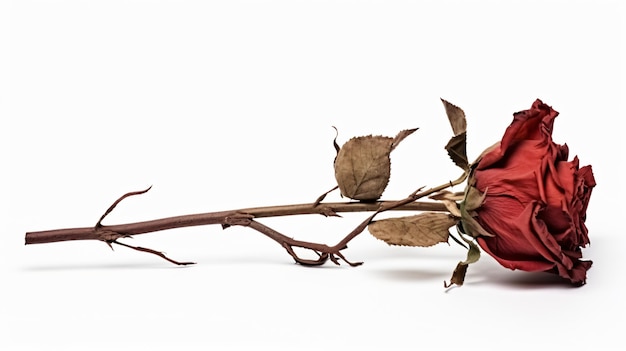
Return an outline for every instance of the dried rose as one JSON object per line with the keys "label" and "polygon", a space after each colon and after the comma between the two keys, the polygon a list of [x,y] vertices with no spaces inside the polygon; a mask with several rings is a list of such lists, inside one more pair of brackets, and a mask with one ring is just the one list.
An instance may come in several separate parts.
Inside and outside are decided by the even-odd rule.
{"label": "dried rose", "polygon": [[501,142],[486,150],[473,167],[468,183],[466,203],[473,203],[469,217],[464,218],[463,227],[477,238],[480,247],[506,268],[528,271],[545,271],[555,273],[577,285],[585,284],[587,271],[593,262],[582,260],[581,248],[589,243],[587,226],[585,226],[586,212],[592,189],[596,185],[591,166],[579,167],[578,157],[568,162],[568,146],[554,143],[552,139],[553,122],[559,113],[538,99],[529,110],[515,113],[513,122],[506,131]]}

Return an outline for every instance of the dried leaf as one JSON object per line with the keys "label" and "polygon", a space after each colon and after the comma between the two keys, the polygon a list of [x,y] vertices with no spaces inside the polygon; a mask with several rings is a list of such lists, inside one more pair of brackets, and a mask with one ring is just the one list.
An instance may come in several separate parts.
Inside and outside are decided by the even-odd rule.
{"label": "dried leaf", "polygon": [[397,134],[392,143],[391,150],[392,151],[396,148],[398,144],[408,136],[415,132],[415,131],[419,129],[420,128],[413,128],[415,129],[411,129],[403,130]]}
{"label": "dried leaf", "polygon": [[451,214],[457,218],[461,218],[462,216],[461,212],[458,206],[457,207],[457,202],[450,200],[441,200],[442,202],[450,213]]}
{"label": "dried leaf", "polygon": [[393,139],[389,137],[377,136],[365,136],[351,139],[343,145],[339,151],[335,160],[335,176],[342,195],[357,200],[376,200],[381,196],[388,183],[390,176],[390,153]]}
{"label": "dried leaf", "polygon": [[447,144],[445,148],[448,152],[449,156],[456,165],[464,170],[469,170],[469,163],[466,148],[466,131],[467,127],[465,114],[463,110],[443,99],[441,99],[453,131],[454,135]]}
{"label": "dried leaf", "polygon": [[462,200],[466,197],[464,192],[452,192],[447,190],[443,190],[428,197],[431,199],[441,201],[446,207],[449,212],[454,216],[458,218],[462,217],[462,215],[457,202]]}
{"label": "dried leaf", "polygon": [[463,262],[459,262],[456,267],[452,274],[452,276],[449,283],[444,282],[444,288],[448,288],[455,284],[459,286],[463,285],[466,274],[468,267],[468,265],[464,264],[461,263]]}
{"label": "dried leaf", "polygon": [[443,190],[432,195],[428,197],[434,200],[443,200],[460,201],[464,199],[465,197],[465,193],[463,192],[452,192],[447,190]]}
{"label": "dried leaf", "polygon": [[461,225],[465,232],[467,234],[475,238],[481,235],[493,237],[494,235],[485,230],[475,218],[475,210],[479,208],[483,203],[485,199],[487,190],[483,193],[482,193],[468,182],[465,198],[460,204],[461,220]]}
{"label": "dried leaf", "polygon": [[485,229],[473,218],[471,214],[465,211],[462,206],[461,211],[461,219],[462,227],[465,233],[475,238],[482,235],[483,236],[493,237],[496,236],[492,234]]}
{"label": "dried leaf", "polygon": [[387,186],[390,176],[390,153],[401,141],[418,129],[402,130],[395,138],[380,136],[365,136],[352,138],[340,148],[335,159],[335,176],[342,195],[355,200],[372,201],[379,199]]}
{"label": "dried leaf", "polygon": [[464,111],[460,108],[453,104],[443,99],[441,99],[447,114],[448,118],[453,130],[454,135],[456,136],[466,132],[467,128],[466,119]]}
{"label": "dried leaf", "polygon": [[412,216],[386,219],[373,222],[368,227],[371,234],[377,238],[386,242],[391,245],[428,247],[443,242],[447,242],[450,234],[448,230],[457,223],[457,219],[444,213],[427,212]]}
{"label": "dried leaf", "polygon": [[488,188],[485,193],[481,193],[478,189],[472,186],[469,186],[463,203],[464,209],[469,212],[478,209],[483,203],[486,197]]}
{"label": "dried leaf", "polygon": [[466,260],[460,263],[467,265],[474,263],[478,261],[480,257],[480,250],[479,248],[474,242],[470,241],[466,241],[469,245],[470,247],[467,254]]}
{"label": "dried leaf", "polygon": [[456,165],[464,170],[469,170],[469,163],[467,155],[466,146],[466,134],[465,132],[451,138],[448,143],[445,147],[450,157],[455,164]]}
{"label": "dried leaf", "polygon": [[477,245],[471,241],[465,240],[469,245],[469,247],[466,260],[458,263],[453,273],[449,284],[444,282],[444,287],[448,288],[454,284],[461,286],[463,285],[467,270],[469,265],[478,261],[480,257],[480,251]]}

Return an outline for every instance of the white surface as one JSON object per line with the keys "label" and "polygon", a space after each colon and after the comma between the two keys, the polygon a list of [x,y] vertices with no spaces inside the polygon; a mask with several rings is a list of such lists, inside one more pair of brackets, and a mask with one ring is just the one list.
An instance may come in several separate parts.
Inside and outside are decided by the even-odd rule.
{"label": "white surface", "polygon": [[[3,175],[1,237],[0,350],[198,349],[413,349],[454,348],[485,349],[619,349],[624,318],[622,271],[624,239],[619,204],[622,198],[624,58],[624,7],[618,1],[536,2],[497,2],[311,1],[100,1],[17,1],[2,5],[2,36],[10,55],[2,67],[2,129]],[[389,247],[364,233],[344,252],[349,259],[366,261],[361,268],[326,266],[314,269],[297,266],[278,245],[247,228],[196,227],[140,236],[128,242],[165,251],[174,259],[198,261],[198,265],[179,269],[158,258],[119,247],[113,252],[100,242],[79,242],[23,246],[24,232],[91,225],[120,194],[154,185],[150,193],[124,201],[105,222],[112,224],[184,214],[254,206],[309,202],[333,185],[333,126],[338,127],[340,144],[352,136],[370,134],[393,135],[402,128],[421,127],[392,153],[392,180],[384,198],[399,199],[422,185],[433,186],[459,176],[442,149],[451,134],[439,98],[458,104],[468,114],[470,159],[501,137],[514,111],[526,109],[539,97],[562,113],[555,123],[554,141],[567,144],[583,165],[592,163],[597,180],[587,217],[592,245],[583,254],[594,261],[586,286],[576,289],[554,283],[550,275],[508,271],[487,256],[470,268],[465,286],[447,291],[441,287],[465,252],[455,245],[425,249]],[[306,217],[264,220],[267,225],[294,237],[333,244],[366,216],[361,214],[338,218]]]}

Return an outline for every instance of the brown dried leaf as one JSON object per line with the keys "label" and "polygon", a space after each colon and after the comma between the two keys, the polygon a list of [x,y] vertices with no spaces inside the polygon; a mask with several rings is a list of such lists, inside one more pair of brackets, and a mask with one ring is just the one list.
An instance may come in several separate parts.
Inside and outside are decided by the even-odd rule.
{"label": "brown dried leaf", "polygon": [[467,127],[465,114],[463,110],[443,99],[441,99],[453,131],[454,135],[447,144],[445,148],[448,152],[449,155],[455,164],[464,170],[469,170],[469,163],[466,150],[466,133]]}
{"label": "brown dried leaf", "polygon": [[458,218],[462,217],[462,214],[458,205],[457,201],[460,201],[464,199],[465,195],[463,192],[452,192],[447,190],[443,190],[428,197],[431,199],[441,201],[452,215]]}
{"label": "brown dried leaf", "polygon": [[380,136],[365,136],[352,138],[339,149],[334,163],[335,175],[341,194],[352,199],[366,201],[373,201],[379,199],[388,184],[390,176],[390,153],[401,141],[414,132],[418,129],[402,130],[395,138]]}
{"label": "brown dried leaf", "polygon": [[455,164],[456,165],[464,170],[469,170],[469,163],[467,155],[466,146],[466,133],[464,132],[451,138],[448,143],[445,147],[450,157]]}
{"label": "brown dried leaf", "polygon": [[415,131],[419,129],[420,128],[413,128],[415,129],[411,129],[403,130],[397,134],[392,143],[391,150],[389,151],[393,151],[396,148],[398,144],[408,136],[415,132]]}
{"label": "brown dried leaf", "polygon": [[443,200],[460,201],[464,199],[465,197],[465,193],[463,192],[452,192],[447,190],[443,190],[432,195],[428,197],[434,200]]}
{"label": "brown dried leaf", "polygon": [[357,200],[376,200],[381,196],[389,181],[390,175],[390,155],[393,139],[389,137],[377,136],[365,136],[351,139],[343,145],[339,151],[335,160],[335,176],[342,195]]}
{"label": "brown dried leaf", "polygon": [[450,213],[452,215],[458,218],[462,218],[462,214],[460,210],[456,201],[448,200],[441,200],[442,202]]}
{"label": "brown dried leaf", "polygon": [[426,247],[434,245],[441,242],[447,242],[449,235],[449,228],[453,226],[457,223],[457,219],[444,213],[427,212],[412,216],[386,219],[373,222],[368,227],[371,234],[377,238],[386,242],[391,245],[413,246]]}
{"label": "brown dried leaf", "polygon": [[449,283],[444,282],[444,287],[448,288],[454,284],[461,286],[463,285],[467,270],[470,264],[474,263],[478,261],[480,257],[480,250],[477,245],[470,241],[465,240],[469,245],[469,247],[466,260],[458,263],[457,266],[453,272],[451,279]]}
{"label": "brown dried leaf", "polygon": [[463,285],[466,274],[468,267],[468,265],[461,262],[459,262],[453,272],[449,283],[444,282],[444,288],[448,288],[455,284],[459,286]]}
{"label": "brown dried leaf", "polygon": [[456,136],[466,132],[467,128],[466,119],[464,111],[460,108],[453,104],[443,99],[441,99],[447,114],[448,118],[453,130],[454,135]]}

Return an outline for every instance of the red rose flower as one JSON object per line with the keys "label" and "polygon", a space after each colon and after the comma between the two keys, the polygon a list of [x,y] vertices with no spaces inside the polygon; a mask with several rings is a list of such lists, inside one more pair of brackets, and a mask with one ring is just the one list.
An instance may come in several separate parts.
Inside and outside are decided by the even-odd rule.
{"label": "red rose flower", "polygon": [[580,167],[577,157],[568,162],[568,146],[554,143],[552,139],[553,121],[559,113],[538,99],[529,110],[515,113],[513,122],[506,131],[501,142],[486,150],[473,167],[468,184],[474,194],[480,194],[481,205],[473,209],[468,227],[478,229],[477,241],[481,248],[493,257],[504,267],[529,271],[545,271],[555,273],[577,285],[585,284],[586,272],[592,265],[592,261],[582,261],[581,248],[589,243],[588,231],[585,225],[586,212],[592,188],[596,185],[591,166]]}

